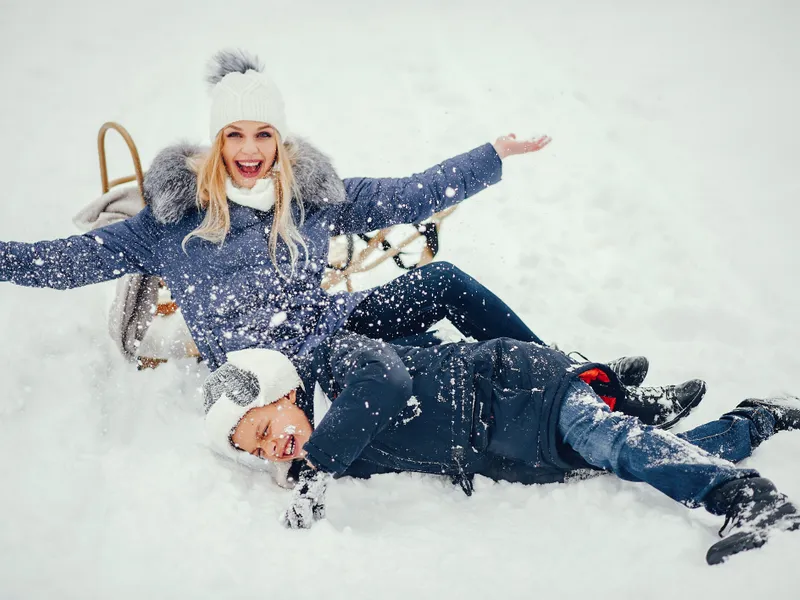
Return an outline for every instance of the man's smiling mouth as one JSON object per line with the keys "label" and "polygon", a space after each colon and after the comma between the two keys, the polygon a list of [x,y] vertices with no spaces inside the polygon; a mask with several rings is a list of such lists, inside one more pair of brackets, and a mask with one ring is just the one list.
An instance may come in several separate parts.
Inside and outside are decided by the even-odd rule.
{"label": "man's smiling mouth", "polygon": [[282,457],[286,458],[287,457],[293,457],[296,447],[296,439],[294,435],[290,435],[287,443],[284,449]]}

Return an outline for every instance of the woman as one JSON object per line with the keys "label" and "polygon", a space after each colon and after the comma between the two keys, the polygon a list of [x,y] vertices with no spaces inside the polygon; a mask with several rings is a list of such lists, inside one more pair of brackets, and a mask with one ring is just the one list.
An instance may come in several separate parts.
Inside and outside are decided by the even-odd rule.
{"label": "woman", "polygon": [[526,483],[562,481],[571,470],[585,468],[607,470],[626,480],[644,482],[689,507],[705,507],[711,514],[726,515],[727,537],[711,547],[706,558],[711,565],[722,561],[731,555],[762,546],[775,531],[800,529],[800,514],[793,504],[755,470],[736,467],[731,463],[748,457],[756,446],[777,431],[800,428],[800,399],[748,400],[717,421],[676,436],[611,410],[626,400],[612,371],[602,364],[573,365],[560,353],[539,345],[504,339],[423,349],[395,346],[343,332],[323,342],[297,370],[282,354],[267,350],[250,350],[232,355],[230,361],[210,378],[205,387],[206,429],[215,450],[230,455],[243,454],[280,464],[303,460],[309,466],[300,476],[283,522],[292,528],[309,527],[324,515],[324,491],[331,476],[369,477],[374,474],[406,471],[450,475],[471,496],[473,474]]}

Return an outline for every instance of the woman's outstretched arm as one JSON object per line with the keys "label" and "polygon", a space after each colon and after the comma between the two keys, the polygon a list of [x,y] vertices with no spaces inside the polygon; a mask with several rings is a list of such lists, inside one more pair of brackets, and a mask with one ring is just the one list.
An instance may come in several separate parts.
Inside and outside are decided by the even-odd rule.
{"label": "woman's outstretched arm", "polygon": [[157,274],[153,251],[159,227],[149,216],[149,209],[145,209],[134,217],[84,234],[61,239],[31,243],[11,242],[0,242],[0,281],[7,281],[18,285],[59,289],[69,289],[118,278],[130,273]]}
{"label": "woman's outstretched arm", "polygon": [[488,143],[436,165],[423,172],[401,178],[351,178],[343,180],[348,202],[327,208],[331,216],[330,227],[333,235],[352,233],[363,233],[403,223],[417,223],[466,199],[500,181],[502,174],[502,159],[512,155],[538,151],[549,143],[550,139],[545,137],[534,140],[516,140],[514,133],[500,138],[493,144]]}

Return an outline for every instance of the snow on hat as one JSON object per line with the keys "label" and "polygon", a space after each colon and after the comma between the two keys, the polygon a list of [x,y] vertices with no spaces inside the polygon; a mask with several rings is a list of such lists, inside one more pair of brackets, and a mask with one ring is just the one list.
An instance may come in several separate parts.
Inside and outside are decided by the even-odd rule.
{"label": "snow on hat", "polygon": [[289,359],[277,350],[252,348],[227,353],[228,362],[212,373],[203,385],[205,412],[205,430],[212,448],[221,455],[252,467],[270,470],[273,477],[280,486],[290,487],[287,478],[290,464],[264,461],[235,448],[231,442],[230,436],[244,415],[251,409],[273,403],[302,385],[299,375]]}
{"label": "snow on hat", "polygon": [[221,50],[210,60],[207,80],[213,86],[211,91],[212,103],[210,114],[210,137],[212,142],[220,130],[233,122],[246,120],[268,123],[279,132],[283,140],[288,134],[283,97],[275,82],[262,72],[263,67],[258,58],[239,50]]}

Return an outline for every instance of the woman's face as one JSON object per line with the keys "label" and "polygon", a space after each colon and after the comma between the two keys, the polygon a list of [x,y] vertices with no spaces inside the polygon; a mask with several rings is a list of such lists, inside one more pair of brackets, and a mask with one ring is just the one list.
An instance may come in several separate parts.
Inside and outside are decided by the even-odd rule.
{"label": "woman's face", "polygon": [[276,402],[260,407],[252,408],[241,418],[231,437],[234,446],[259,458],[271,461],[288,461],[304,457],[306,453],[301,449],[311,436],[312,428],[305,414],[296,404],[296,391],[294,390]]}
{"label": "woman's face", "polygon": [[237,187],[252,188],[258,179],[265,177],[271,170],[277,155],[277,136],[275,130],[267,123],[252,121],[237,121],[223,128],[223,140],[222,153],[224,162],[228,172]]}

